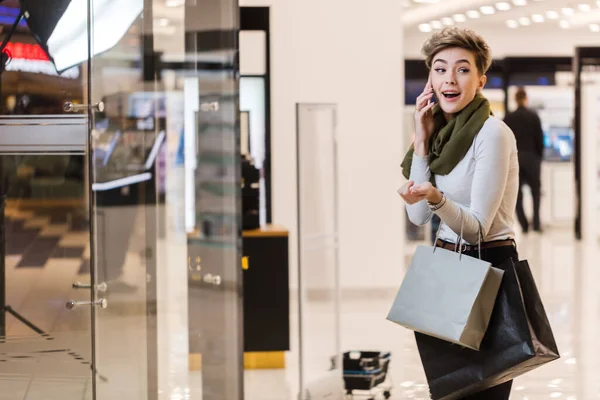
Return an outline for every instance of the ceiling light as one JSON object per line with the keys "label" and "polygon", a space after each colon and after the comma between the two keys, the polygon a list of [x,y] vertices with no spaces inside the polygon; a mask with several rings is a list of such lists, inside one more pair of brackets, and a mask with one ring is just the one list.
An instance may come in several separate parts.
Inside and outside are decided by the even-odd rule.
{"label": "ceiling light", "polygon": [[412,0],[416,3],[435,3],[439,2],[439,0]]}
{"label": "ceiling light", "polygon": [[596,3],[599,8],[600,6],[600,0],[596,0],[598,1]]}
{"label": "ceiling light", "polygon": [[166,0],[166,6],[169,7],[177,7],[185,5],[185,0]]}
{"label": "ceiling light", "polygon": [[544,17],[540,14],[533,14],[531,18],[533,22],[538,23],[543,23],[544,21]]}
{"label": "ceiling light", "polygon": [[481,13],[485,15],[491,15],[495,13],[495,9],[491,6],[481,6],[480,9]]}
{"label": "ceiling light", "polygon": [[498,9],[500,11],[506,11],[511,9],[511,7],[510,3],[506,2],[500,2],[496,3],[496,9]]}
{"label": "ceiling light", "polygon": [[442,23],[447,26],[451,26],[454,25],[454,20],[452,18],[448,17],[445,17],[441,19]]}
{"label": "ceiling light", "polygon": [[506,23],[507,27],[513,29],[515,29],[519,27],[519,23],[515,20],[507,20]]}
{"label": "ceiling light", "polygon": [[591,6],[588,4],[582,3],[584,4],[579,4],[578,7],[579,11],[584,12],[584,13],[587,12],[591,11]]}
{"label": "ceiling light", "polygon": [[513,4],[516,6],[523,6],[527,5],[527,0],[512,0]]}
{"label": "ceiling light", "polygon": [[574,15],[574,10],[572,8],[568,8],[568,7],[566,8],[562,8],[561,11],[563,15],[570,16]]}
{"label": "ceiling light", "polygon": [[479,11],[473,10],[468,10],[466,13],[466,15],[468,18],[475,19],[480,17],[480,15]]}
{"label": "ceiling light", "polygon": [[430,23],[431,28],[436,29],[441,29],[443,28],[443,24],[440,21],[436,20]]}
{"label": "ceiling light", "polygon": [[590,23],[589,28],[592,32],[600,32],[600,25],[596,24],[591,24]]}
{"label": "ceiling light", "polygon": [[559,22],[559,26],[564,29],[566,29],[570,28],[570,24],[569,22],[565,20],[562,20]]}
{"label": "ceiling light", "polygon": [[465,22],[467,18],[466,17],[464,14],[454,14],[453,17],[454,21],[459,22]]}
{"label": "ceiling light", "polygon": [[159,26],[164,27],[168,26],[169,24],[169,19],[164,18],[160,18],[158,21]]}
{"label": "ceiling light", "polygon": [[527,26],[531,24],[531,22],[529,18],[525,17],[522,17],[518,19],[519,24],[523,26]]}
{"label": "ceiling light", "polygon": [[430,25],[425,23],[426,24],[419,24],[418,28],[421,32],[428,33],[432,31],[432,27]]}
{"label": "ceiling light", "polygon": [[554,20],[559,19],[560,16],[558,12],[553,10],[551,11],[547,11],[546,14],[546,18]]}

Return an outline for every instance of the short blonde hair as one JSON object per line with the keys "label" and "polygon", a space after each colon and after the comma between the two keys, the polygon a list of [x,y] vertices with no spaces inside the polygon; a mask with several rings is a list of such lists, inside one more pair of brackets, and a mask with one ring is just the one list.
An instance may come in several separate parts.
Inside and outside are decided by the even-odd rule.
{"label": "short blonde hair", "polygon": [[453,47],[459,47],[471,51],[474,55],[476,66],[480,74],[485,74],[491,66],[492,58],[490,49],[486,42],[480,35],[469,29],[454,27],[449,27],[433,34],[424,44],[422,48],[422,52],[426,59],[427,68],[431,69],[434,56],[441,51]]}

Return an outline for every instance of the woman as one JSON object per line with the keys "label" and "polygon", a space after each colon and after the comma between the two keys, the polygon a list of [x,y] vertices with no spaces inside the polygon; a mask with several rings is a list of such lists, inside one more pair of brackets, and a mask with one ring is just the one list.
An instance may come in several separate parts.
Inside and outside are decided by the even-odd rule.
{"label": "woman", "polygon": [[[491,54],[488,46],[480,36],[469,30],[457,28],[447,28],[432,35],[422,48],[430,74],[424,91],[417,99],[415,117],[415,140],[403,163],[403,173],[410,180],[399,192],[406,203],[410,220],[417,225],[426,224],[435,213],[442,220],[438,246],[454,250],[463,222],[465,227],[461,244],[465,253],[477,257],[478,234],[482,235],[482,258],[497,266],[510,258],[518,260],[514,239],[513,223],[518,191],[518,176],[519,172],[516,143],[513,133],[501,120],[492,116],[489,103],[481,93],[486,81],[486,73],[491,63]],[[508,399],[513,382],[508,382],[465,398],[469,399]]]}

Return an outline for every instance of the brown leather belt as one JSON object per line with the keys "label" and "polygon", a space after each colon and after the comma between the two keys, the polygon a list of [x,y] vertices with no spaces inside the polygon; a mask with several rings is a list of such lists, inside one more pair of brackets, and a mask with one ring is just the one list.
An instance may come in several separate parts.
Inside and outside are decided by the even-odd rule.
{"label": "brown leather belt", "polygon": [[[481,249],[486,249],[507,246],[515,246],[515,243],[513,239],[509,239],[505,240],[502,240],[486,242],[481,242]],[[437,246],[445,249],[454,251],[457,250],[455,243],[448,242],[438,239],[437,242]],[[469,252],[478,250],[478,245],[477,244],[473,245],[462,245],[462,252]]]}

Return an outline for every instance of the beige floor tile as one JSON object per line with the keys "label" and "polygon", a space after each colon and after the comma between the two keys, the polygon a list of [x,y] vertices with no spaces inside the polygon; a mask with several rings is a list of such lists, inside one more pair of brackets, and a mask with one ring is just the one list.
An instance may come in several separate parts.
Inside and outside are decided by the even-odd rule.
{"label": "beige floor tile", "polygon": [[66,247],[74,246],[78,246],[83,247],[89,244],[90,239],[89,237],[89,233],[85,232],[78,232],[74,233],[69,233],[63,236],[59,242],[59,246]]}
{"label": "beige floor tile", "polygon": [[57,224],[55,225],[50,225],[46,226],[41,230],[40,235],[43,236],[61,236],[65,234],[69,231],[69,228],[67,224]]}
{"label": "beige floor tile", "polygon": [[43,228],[49,225],[50,223],[50,217],[36,217],[34,218],[30,218],[25,221],[24,226],[26,228]]}

